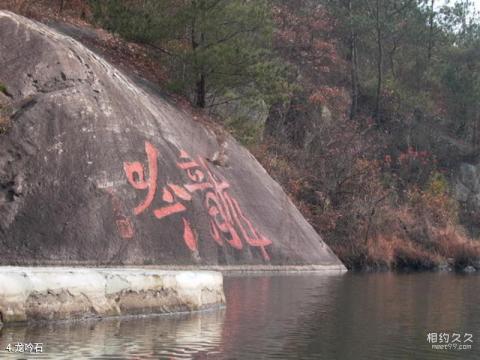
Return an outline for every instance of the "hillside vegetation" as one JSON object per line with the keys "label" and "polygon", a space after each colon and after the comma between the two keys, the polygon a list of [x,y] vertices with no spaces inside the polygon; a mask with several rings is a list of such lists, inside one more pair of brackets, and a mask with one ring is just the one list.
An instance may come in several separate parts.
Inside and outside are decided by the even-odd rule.
{"label": "hillside vegetation", "polygon": [[266,169],[286,190],[304,215],[349,269],[393,269],[480,268],[480,212],[475,201],[459,198],[455,190],[455,181],[461,165],[479,163],[480,156],[480,23],[478,14],[468,0],[457,1],[446,5],[434,0],[259,0],[253,1],[231,0],[90,0],[40,1],[0,1],[0,6],[43,21],[67,22],[98,32],[98,46],[107,57],[159,84],[175,98],[189,100],[193,111],[220,123],[249,148]]}

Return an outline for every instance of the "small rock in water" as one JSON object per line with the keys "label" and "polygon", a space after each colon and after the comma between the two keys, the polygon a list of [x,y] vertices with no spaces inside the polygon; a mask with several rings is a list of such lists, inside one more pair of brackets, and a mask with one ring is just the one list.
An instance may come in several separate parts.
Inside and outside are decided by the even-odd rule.
{"label": "small rock in water", "polygon": [[468,266],[464,268],[463,271],[465,273],[469,273],[476,272],[476,271],[475,267],[471,266]]}
{"label": "small rock in water", "polygon": [[444,262],[444,263],[439,264],[437,268],[438,271],[447,272],[451,272],[453,269],[451,265],[447,262]]}

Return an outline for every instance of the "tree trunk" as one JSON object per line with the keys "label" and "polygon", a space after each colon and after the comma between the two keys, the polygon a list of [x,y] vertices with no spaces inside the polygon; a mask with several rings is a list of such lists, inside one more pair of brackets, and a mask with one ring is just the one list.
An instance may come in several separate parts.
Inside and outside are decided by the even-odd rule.
{"label": "tree trunk", "polygon": [[205,108],[206,104],[206,90],[205,75],[200,73],[200,77],[196,84],[196,105],[201,108]]}
{"label": "tree trunk", "polygon": [[389,53],[389,58],[390,62],[391,72],[393,79],[396,79],[395,63],[395,59],[397,48],[398,45],[396,40],[394,38],[393,43],[393,45],[391,50]]}
{"label": "tree trunk", "polygon": [[382,95],[383,75],[383,52],[382,31],[380,23],[380,0],[376,0],[376,22],[377,44],[378,53],[377,56],[377,81],[376,100],[375,107],[374,116],[378,124],[381,122],[381,99]]}
{"label": "tree trunk", "polygon": [[429,17],[429,32],[427,48],[427,68],[430,63],[431,57],[432,57],[433,45],[433,36],[434,16],[434,0],[431,0],[430,14]]}
{"label": "tree trunk", "polygon": [[[354,119],[356,115],[358,106],[358,70],[357,47],[357,34],[352,24],[351,27],[351,31],[350,38],[351,36],[350,43],[351,41],[350,48],[351,54],[350,58],[351,64],[351,98],[350,119]],[[350,20],[352,17],[352,0],[349,0],[348,3],[349,14]]]}
{"label": "tree trunk", "polygon": [[476,104],[475,105],[474,112],[473,129],[473,133],[472,142],[474,153],[477,154],[478,146],[478,125],[480,116],[479,107],[478,103]]}
{"label": "tree trunk", "polygon": [[[191,33],[191,44],[193,52],[193,56],[195,64],[195,70],[197,73],[197,80],[195,86],[195,105],[201,108],[205,108],[206,104],[206,78],[205,73],[203,70],[203,66],[197,62],[197,56],[196,51],[199,46],[204,43],[204,35],[200,30],[200,39],[201,40],[197,41],[196,23],[196,17],[192,18]],[[193,5],[202,16],[206,15],[203,13],[204,9],[204,4],[203,0],[198,3],[194,1]]]}

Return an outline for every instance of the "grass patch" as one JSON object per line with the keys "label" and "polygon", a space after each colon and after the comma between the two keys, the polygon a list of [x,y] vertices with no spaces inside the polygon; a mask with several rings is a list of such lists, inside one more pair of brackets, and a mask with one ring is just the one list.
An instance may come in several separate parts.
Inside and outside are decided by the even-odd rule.
{"label": "grass patch", "polygon": [[5,134],[11,126],[10,113],[11,109],[7,106],[0,104],[0,135]]}
{"label": "grass patch", "polygon": [[1,114],[0,115],[0,135],[2,135],[6,133],[10,127],[10,123],[9,119]]}
{"label": "grass patch", "polygon": [[7,88],[4,84],[0,82],[0,92],[8,96],[9,95],[8,92]]}

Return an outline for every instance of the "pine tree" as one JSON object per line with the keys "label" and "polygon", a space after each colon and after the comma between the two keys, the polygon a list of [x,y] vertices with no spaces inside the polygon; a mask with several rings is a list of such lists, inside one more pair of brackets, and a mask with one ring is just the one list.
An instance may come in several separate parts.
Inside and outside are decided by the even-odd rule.
{"label": "pine tree", "polygon": [[173,87],[191,96],[195,104],[200,107],[214,106],[218,101],[225,102],[240,99],[246,100],[259,97],[269,101],[288,89],[285,79],[286,68],[273,55],[271,49],[272,24],[270,11],[267,0],[246,1],[242,0],[155,0],[133,1],[108,0],[94,2],[94,8],[97,19],[109,29],[129,39],[155,46],[168,55]]}

